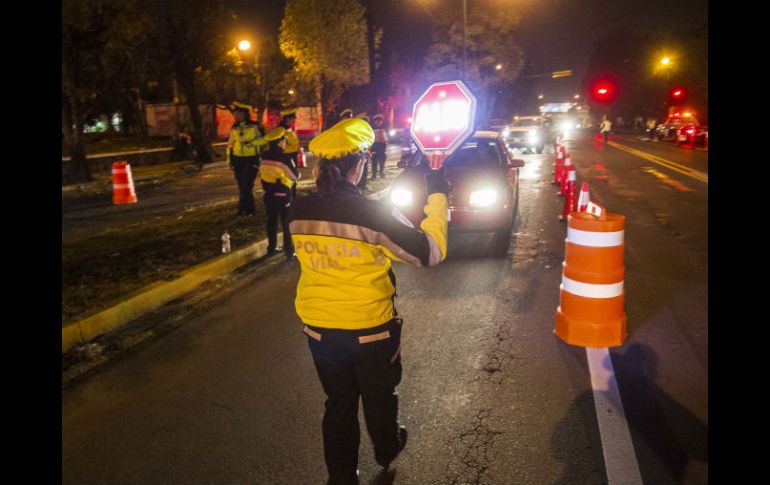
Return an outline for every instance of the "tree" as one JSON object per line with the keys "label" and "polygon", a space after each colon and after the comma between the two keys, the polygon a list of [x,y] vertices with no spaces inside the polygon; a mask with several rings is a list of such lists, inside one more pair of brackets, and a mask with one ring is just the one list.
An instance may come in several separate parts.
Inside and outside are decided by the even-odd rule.
{"label": "tree", "polygon": [[[479,103],[477,119],[488,119],[494,110],[499,91],[504,87],[516,80],[523,66],[523,49],[513,42],[520,17],[515,4],[491,9],[475,9],[468,11],[466,39],[467,60],[465,81],[477,96]],[[433,42],[428,51],[425,68],[428,82],[462,78],[463,42],[463,24],[462,13],[458,14],[457,5],[447,3],[446,7],[438,13],[433,33]]]}
{"label": "tree", "polygon": [[200,77],[208,70],[213,68],[227,49],[225,34],[230,26],[233,19],[226,11],[222,0],[141,0],[149,14],[148,25],[152,43],[157,47],[156,54],[159,60],[172,66],[174,78],[179,85],[189,110],[192,124],[192,138],[197,150],[197,161],[202,164],[213,161],[213,157],[198,107],[200,99],[199,90]]}
{"label": "tree", "polygon": [[322,0],[287,0],[283,19],[280,28],[279,43],[282,54],[294,61],[294,70],[298,78],[314,84],[317,101],[323,113],[330,113],[344,90],[350,87],[363,85],[369,83],[369,70],[366,23],[364,18],[365,10],[357,0],[340,0],[333,2]]}
{"label": "tree", "polygon": [[135,55],[141,42],[143,30],[134,0],[115,2],[104,0],[65,0],[62,5],[62,132],[72,160],[73,171],[72,180],[88,181],[92,179],[87,162],[83,136],[83,127],[87,122],[103,112],[114,112],[119,106],[126,91],[126,80],[137,76],[131,73],[140,71]]}

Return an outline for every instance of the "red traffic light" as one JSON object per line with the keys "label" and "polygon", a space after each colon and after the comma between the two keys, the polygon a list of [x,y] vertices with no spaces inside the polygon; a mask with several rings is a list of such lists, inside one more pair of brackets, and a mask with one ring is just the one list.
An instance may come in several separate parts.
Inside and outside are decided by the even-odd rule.
{"label": "red traffic light", "polygon": [[601,103],[606,103],[611,101],[615,98],[617,90],[616,83],[608,79],[603,79],[593,82],[589,91],[591,97],[594,102]]}
{"label": "red traffic light", "polygon": [[671,100],[677,102],[681,102],[685,100],[687,96],[687,92],[684,88],[678,87],[674,87],[676,88],[672,88],[669,95]]}

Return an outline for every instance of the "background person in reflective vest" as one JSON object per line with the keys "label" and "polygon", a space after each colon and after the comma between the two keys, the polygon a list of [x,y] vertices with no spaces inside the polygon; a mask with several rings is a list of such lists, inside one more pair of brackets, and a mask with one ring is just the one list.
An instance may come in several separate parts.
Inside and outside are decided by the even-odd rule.
{"label": "background person in reflective vest", "polygon": [[359,398],[363,401],[366,428],[373,442],[376,462],[387,469],[406,444],[407,432],[398,422],[398,398],[396,388],[402,377],[400,336],[403,323],[395,309],[396,279],[391,266],[393,261],[407,262],[418,267],[435,266],[445,259],[447,247],[448,184],[442,172],[431,171],[425,178],[429,195],[424,211],[426,216],[418,229],[394,207],[365,197],[356,186],[363,174],[364,154],[374,141],[373,129],[363,119],[344,119],[310,141],[309,148],[319,159],[316,182],[318,192],[296,199],[290,210],[290,227],[301,270],[295,303],[326,398],[322,427],[325,460],[329,476],[327,485],[358,485],[357,471],[360,434],[358,416]]}
{"label": "background person in reflective vest", "polygon": [[372,146],[372,179],[375,179],[379,169],[379,174],[380,178],[385,178],[384,171],[386,158],[387,138],[387,132],[384,128],[383,123],[385,117],[381,114],[377,114],[373,116],[375,140]]}
{"label": "background person in reflective vest", "polygon": [[253,216],[255,212],[255,205],[252,192],[260,164],[259,154],[261,146],[264,146],[265,142],[257,124],[250,119],[251,107],[245,103],[235,102],[233,112],[235,120],[230,132],[230,136],[227,147],[227,157],[228,165],[234,172],[239,190],[239,202],[236,216],[246,215]]}
{"label": "background person in reflective vest", "polygon": [[[290,109],[282,110],[280,113],[282,118],[278,126],[285,128],[286,132],[285,134],[286,142],[284,153],[292,159],[295,167],[299,167],[299,163],[298,159],[300,147],[300,142],[294,128],[296,123],[297,113],[298,108],[292,108]],[[296,183],[292,189],[292,195],[296,198]]]}
{"label": "background person in reflective vest", "polygon": [[298,170],[292,159],[284,151],[287,144],[286,129],[280,125],[265,135],[265,140],[269,142],[269,149],[263,154],[261,169],[261,181],[264,192],[263,199],[266,211],[266,226],[268,237],[268,245],[267,252],[268,256],[276,253],[278,220],[280,217],[283,233],[283,251],[288,259],[294,258],[294,250],[291,238],[287,216],[287,211],[292,202],[293,196],[293,189],[299,176]]}

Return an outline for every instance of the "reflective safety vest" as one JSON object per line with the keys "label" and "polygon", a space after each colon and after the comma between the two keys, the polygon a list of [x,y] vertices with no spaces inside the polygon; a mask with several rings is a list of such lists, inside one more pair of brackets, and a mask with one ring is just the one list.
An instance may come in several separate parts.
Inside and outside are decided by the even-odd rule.
{"label": "reflective safety vest", "polygon": [[346,181],[340,181],[334,197],[324,197],[317,193],[299,198],[291,205],[289,215],[291,236],[301,268],[295,304],[298,315],[305,324],[325,328],[348,329],[366,329],[383,324],[396,316],[394,304],[396,279],[391,267],[392,261],[406,262],[418,267],[435,266],[446,258],[448,201],[445,194],[431,194],[424,209],[427,216],[417,229],[398,209],[384,203],[368,199],[352,184]]}
{"label": "reflective safety vest", "polygon": [[263,154],[260,169],[260,176],[263,188],[267,193],[288,193],[298,180],[298,171],[294,164],[293,160],[281,150],[276,147],[267,151]]}
{"label": "reflective safety vest", "polygon": [[382,143],[387,143],[388,141],[387,134],[387,130],[383,129],[376,129],[374,130],[375,138],[375,143],[379,142]]}
{"label": "reflective safety vest", "polygon": [[294,130],[287,129],[285,135],[286,141],[286,145],[283,151],[288,154],[293,154],[299,151],[300,143],[297,135]]}
{"label": "reflective safety vest", "polygon": [[262,146],[266,145],[266,141],[262,137],[257,125],[241,122],[238,127],[231,128],[230,137],[228,144],[228,148],[231,154],[236,156],[243,157],[254,156],[258,155]]}

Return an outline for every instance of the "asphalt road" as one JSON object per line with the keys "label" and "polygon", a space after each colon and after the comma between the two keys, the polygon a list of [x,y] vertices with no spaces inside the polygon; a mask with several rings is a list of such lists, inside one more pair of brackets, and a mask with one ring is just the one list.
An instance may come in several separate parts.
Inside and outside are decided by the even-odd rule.
{"label": "asphalt road", "polygon": [[[398,291],[397,306],[405,321],[402,342],[404,377],[399,389],[401,421],[410,429],[409,443],[389,476],[380,476],[364,431],[360,462],[362,483],[511,485],[607,484],[607,474],[585,349],[565,344],[553,334],[564,250],[565,225],[557,219],[564,202],[550,183],[553,153],[521,156],[528,164],[521,172],[518,218],[506,257],[494,258],[491,234],[451,234],[448,260],[434,269],[419,269],[397,264]],[[280,263],[276,269],[175,330],[62,393],[62,484],[324,484],[325,476],[320,427],[324,398],[293,303],[298,275],[296,263]],[[707,183],[615,147],[596,144],[588,133],[566,141],[580,181],[589,181],[593,200],[626,217],[626,307],[630,339],[610,352],[644,484],[707,484],[708,379],[707,282]],[[656,156],[684,165],[694,154],[675,147],[660,145]],[[647,146],[632,137],[615,137],[613,141],[643,151]],[[699,172],[707,172],[707,151],[691,162]]]}

